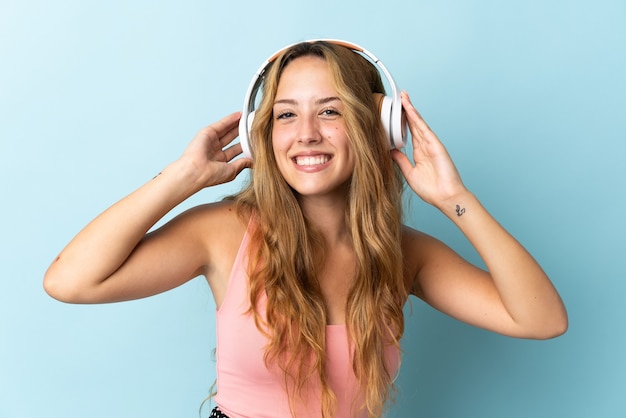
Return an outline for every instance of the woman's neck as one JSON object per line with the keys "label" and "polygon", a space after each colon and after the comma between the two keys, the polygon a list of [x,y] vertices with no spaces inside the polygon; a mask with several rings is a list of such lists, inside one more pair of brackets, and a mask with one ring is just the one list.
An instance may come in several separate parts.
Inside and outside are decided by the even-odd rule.
{"label": "woman's neck", "polygon": [[307,220],[315,229],[321,233],[325,240],[327,245],[332,247],[337,244],[345,243],[349,236],[347,227],[345,214],[346,208],[346,198],[324,198],[300,196],[299,201],[304,215]]}

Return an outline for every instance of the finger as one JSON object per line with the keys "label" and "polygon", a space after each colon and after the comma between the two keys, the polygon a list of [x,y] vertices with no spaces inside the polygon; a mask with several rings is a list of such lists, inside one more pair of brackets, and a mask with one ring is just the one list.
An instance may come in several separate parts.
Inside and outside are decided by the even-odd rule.
{"label": "finger", "polygon": [[224,149],[223,151],[226,158],[226,161],[230,161],[242,153],[242,148],[240,143],[237,143],[233,145]]}
{"label": "finger", "polygon": [[239,158],[241,159],[234,160],[232,163],[238,175],[244,169],[253,167],[253,163],[252,159],[248,158]]}
{"label": "finger", "polygon": [[238,137],[239,134],[238,129],[238,125],[232,128],[222,136],[221,136],[217,139],[222,147],[226,146],[231,143],[234,139]]}
{"label": "finger", "polygon": [[239,120],[241,116],[241,112],[234,112],[229,115],[210,125],[204,128],[207,133],[213,132],[218,138],[222,138],[225,135],[234,130],[238,127]]}
{"label": "finger", "polygon": [[424,120],[421,115],[413,105],[407,92],[403,91],[401,94],[401,99],[403,107],[405,110],[410,128],[414,128],[424,135],[424,134],[432,132],[430,128]]}
{"label": "finger", "polygon": [[231,181],[237,177],[244,169],[252,167],[252,160],[248,158],[242,158],[232,161],[229,165],[229,171],[228,169],[229,175],[227,181]]}
{"label": "finger", "polygon": [[414,167],[409,159],[405,154],[398,150],[391,150],[391,157],[405,177],[407,177],[408,173]]}

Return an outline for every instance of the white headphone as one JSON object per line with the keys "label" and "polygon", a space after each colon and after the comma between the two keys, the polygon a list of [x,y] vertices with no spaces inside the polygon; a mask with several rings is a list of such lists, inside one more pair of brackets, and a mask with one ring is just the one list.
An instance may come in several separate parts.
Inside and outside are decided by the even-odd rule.
{"label": "white headphone", "polygon": [[[407,137],[406,120],[403,111],[399,92],[391,75],[381,61],[370,52],[360,46],[341,40],[323,39],[305,41],[310,42],[324,41],[345,47],[365,56],[378,67],[386,79],[391,90],[391,96],[384,96],[380,107],[383,126],[389,140],[391,149],[400,149],[406,145]],[[256,96],[264,78],[264,74],[268,67],[282,52],[296,44],[291,44],[279,50],[263,63],[257,71],[250,83],[245,97],[242,114],[239,124],[239,135],[244,157],[252,158],[253,154],[250,144],[250,139],[249,135],[254,117]]]}

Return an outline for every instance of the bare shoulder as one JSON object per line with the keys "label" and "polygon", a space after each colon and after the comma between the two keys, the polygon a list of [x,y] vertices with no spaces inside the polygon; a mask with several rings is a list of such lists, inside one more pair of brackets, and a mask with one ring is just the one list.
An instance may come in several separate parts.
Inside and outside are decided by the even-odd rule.
{"label": "bare shoulder", "polygon": [[404,225],[402,232],[402,248],[405,267],[405,279],[411,294],[413,294],[419,297],[423,297],[423,292],[421,280],[426,274],[438,269],[437,266],[449,263],[458,263],[463,261],[455,252],[440,240],[428,234]]}
{"label": "bare shoulder", "polygon": [[230,200],[196,206],[186,211],[174,219],[174,224],[179,224],[187,232],[188,236],[193,236],[202,243],[202,247],[208,251],[207,255],[211,265],[219,264],[224,257],[234,259],[247,227],[247,220],[242,218],[235,207],[235,203]]}
{"label": "bare shoulder", "polygon": [[220,202],[204,204],[191,208],[180,215],[182,222],[187,223],[194,227],[211,227],[211,235],[215,235],[219,232],[226,232],[226,235],[235,234],[239,231],[244,232],[247,224],[245,220],[238,214],[234,202],[226,200]]}
{"label": "bare shoulder", "polygon": [[199,217],[199,221],[202,225],[205,232],[204,236],[208,245],[212,247],[221,248],[229,247],[229,244],[234,244],[238,250],[240,244],[247,227],[248,221],[241,216],[237,211],[235,203],[231,201],[222,201],[220,202],[199,206],[193,209],[194,215]]}
{"label": "bare shoulder", "polygon": [[403,225],[402,232],[402,248],[404,264],[404,269],[405,283],[410,294],[416,294],[417,287],[416,278],[423,264],[424,251],[419,250],[424,248],[428,245],[425,241],[426,234],[405,225]]}
{"label": "bare shoulder", "polygon": [[441,241],[423,232],[404,225],[402,231],[402,249],[405,260],[410,262],[410,264],[416,264],[421,265],[428,257],[429,253],[444,245]]}
{"label": "bare shoulder", "polygon": [[232,201],[224,201],[220,202],[197,206],[183,213],[181,221],[186,224],[185,228],[202,242],[201,247],[205,249],[208,262],[202,272],[212,290],[216,304],[219,308],[226,291],[232,268],[248,225],[248,220],[240,215]]}

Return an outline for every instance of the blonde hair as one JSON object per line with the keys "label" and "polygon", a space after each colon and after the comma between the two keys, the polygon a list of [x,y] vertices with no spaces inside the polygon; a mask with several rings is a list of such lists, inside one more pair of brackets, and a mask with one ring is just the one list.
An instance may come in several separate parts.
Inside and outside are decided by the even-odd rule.
{"label": "blonde hair", "polygon": [[[346,305],[346,325],[354,350],[352,367],[364,397],[364,405],[370,417],[381,416],[387,401],[393,398],[395,370],[388,370],[384,355],[385,347],[394,346],[399,350],[399,342],[404,330],[404,318],[402,308],[408,293],[404,283],[401,244],[401,204],[402,180],[390,157],[374,93],[384,93],[384,86],[374,65],[358,54],[345,47],[321,41],[297,44],[285,51],[274,61],[264,80],[262,99],[256,111],[250,139],[256,157],[249,185],[234,197],[240,214],[255,217],[249,254],[250,300],[257,328],[269,338],[265,354],[266,364],[275,363],[283,370],[293,414],[296,397],[302,397],[308,378],[317,376],[321,383],[322,417],[331,417],[336,406],[336,397],[328,384],[325,367],[325,348],[326,310],[317,279],[325,258],[323,239],[303,215],[295,193],[284,180],[277,166],[272,147],[273,104],[282,70],[293,60],[303,56],[318,56],[326,61],[338,94],[344,105],[343,118],[355,157],[355,166],[349,184],[345,217],[356,257],[356,272]],[[259,298],[264,292],[267,296],[267,312],[261,313],[256,308]]]}

